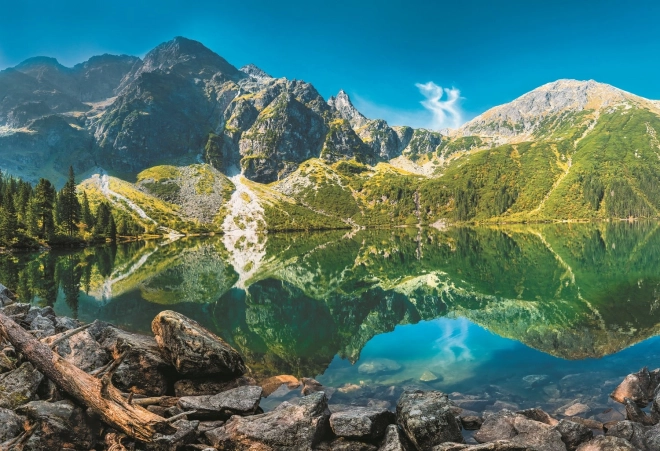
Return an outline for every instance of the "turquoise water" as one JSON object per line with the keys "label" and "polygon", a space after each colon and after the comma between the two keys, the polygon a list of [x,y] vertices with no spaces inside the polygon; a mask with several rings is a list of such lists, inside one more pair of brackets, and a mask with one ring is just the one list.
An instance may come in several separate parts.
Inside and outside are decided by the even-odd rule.
{"label": "turquoise water", "polygon": [[[332,391],[332,402],[363,404],[378,402],[392,405],[404,387],[432,388],[488,400],[488,406],[497,400],[524,407],[540,405],[552,411],[577,401],[590,405],[592,417],[612,415],[608,393],[628,373],[660,362],[657,338],[660,320],[660,234],[656,223],[601,223],[597,224],[524,226],[505,228],[404,229],[272,235],[258,242],[217,237],[140,242],[62,252],[0,256],[0,281],[17,292],[21,300],[54,307],[59,314],[77,317],[84,321],[105,320],[136,332],[149,333],[152,318],[163,309],[177,310],[199,321],[238,349],[257,376],[284,374],[316,378]],[[298,395],[298,391],[277,394],[264,406]]]}

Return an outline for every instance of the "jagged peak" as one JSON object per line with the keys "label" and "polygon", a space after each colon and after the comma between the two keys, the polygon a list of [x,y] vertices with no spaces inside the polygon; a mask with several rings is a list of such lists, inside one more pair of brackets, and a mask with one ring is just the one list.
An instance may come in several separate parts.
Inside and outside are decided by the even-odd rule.
{"label": "jagged peak", "polygon": [[36,67],[47,66],[54,67],[61,70],[66,70],[67,68],[61,64],[59,62],[56,58],[44,56],[35,56],[37,57],[32,57],[25,60],[16,66],[15,67],[16,70],[27,69]]}
{"label": "jagged peak", "polygon": [[352,103],[347,93],[341,88],[336,97],[334,96],[329,98],[327,103],[332,107],[337,110],[342,118],[348,120],[353,128],[358,128],[367,124],[370,121],[356,109]]}
{"label": "jagged peak", "polygon": [[239,70],[244,73],[254,78],[259,79],[272,79],[273,77],[255,65],[251,63],[240,68]]}

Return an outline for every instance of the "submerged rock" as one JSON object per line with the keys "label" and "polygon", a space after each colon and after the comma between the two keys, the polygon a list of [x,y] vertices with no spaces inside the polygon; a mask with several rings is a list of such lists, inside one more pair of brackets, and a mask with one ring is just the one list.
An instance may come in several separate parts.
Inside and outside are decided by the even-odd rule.
{"label": "submerged rock", "polygon": [[206,437],[213,446],[221,450],[245,450],[249,449],[268,450],[290,449],[295,450],[310,450],[324,439],[330,431],[329,422],[330,413],[327,404],[327,399],[324,393],[320,392],[301,398],[298,405],[285,402],[272,411],[264,414],[247,417],[234,416],[222,427],[206,432]]}
{"label": "submerged rock", "polygon": [[407,391],[402,394],[397,404],[397,422],[410,440],[419,450],[427,450],[443,442],[463,442],[460,426],[452,410],[452,406],[446,394],[436,391]]}
{"label": "submerged rock", "polygon": [[0,407],[10,409],[15,409],[19,406],[34,400],[39,386],[43,379],[43,375],[33,367],[32,363],[26,362],[16,369],[12,371],[0,375]]}
{"label": "submerged rock", "polygon": [[375,359],[370,361],[363,363],[358,367],[358,372],[361,374],[372,375],[382,373],[386,373],[399,371],[401,369],[401,365],[394,361],[389,359]]}
{"label": "submerged rock", "polygon": [[226,391],[215,395],[193,396],[180,398],[178,402],[178,407],[185,411],[195,410],[194,418],[214,419],[223,420],[228,419],[233,415],[252,415],[257,411],[262,392],[262,388],[258,386],[245,386]]}
{"label": "submerged rock", "polygon": [[339,437],[368,440],[378,440],[383,436],[388,426],[396,422],[396,416],[391,412],[386,409],[380,409],[364,407],[352,407],[346,410],[333,413],[330,418],[330,425],[334,433]]}
{"label": "submerged rock", "polygon": [[259,384],[263,389],[263,396],[268,397],[284,384],[289,389],[295,389],[301,385],[301,381],[294,376],[288,375],[281,375],[268,378],[264,380]]}
{"label": "submerged rock", "polygon": [[237,351],[219,337],[201,326],[196,322],[182,315],[172,311],[164,311],[157,315],[152,322],[152,331],[163,354],[172,364],[180,374],[198,377],[208,375],[217,375],[229,377],[235,377],[244,374],[247,370],[242,358]]}

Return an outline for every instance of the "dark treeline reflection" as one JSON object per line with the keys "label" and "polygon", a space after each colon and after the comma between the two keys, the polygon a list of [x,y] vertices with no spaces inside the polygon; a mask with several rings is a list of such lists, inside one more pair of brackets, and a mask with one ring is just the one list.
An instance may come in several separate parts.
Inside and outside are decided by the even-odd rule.
{"label": "dark treeline reflection", "polygon": [[463,317],[503,337],[512,338],[545,353],[571,360],[609,355],[658,333],[660,320],[660,234],[656,222],[619,222],[477,228],[366,230],[347,234],[343,232],[269,235],[265,243],[225,248],[222,237],[140,242],[34,254],[0,255],[0,282],[14,290],[22,301],[54,306],[58,312],[88,321],[98,318],[138,331],[149,332],[152,318],[163,309],[176,309],[209,327],[241,351],[253,367],[265,373],[321,374],[336,355],[355,363],[364,347],[374,336],[393,330],[396,326],[443,317]]}

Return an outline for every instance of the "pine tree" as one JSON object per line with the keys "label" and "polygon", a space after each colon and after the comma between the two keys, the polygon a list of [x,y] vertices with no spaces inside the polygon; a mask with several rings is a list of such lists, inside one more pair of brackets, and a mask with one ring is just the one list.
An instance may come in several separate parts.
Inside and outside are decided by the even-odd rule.
{"label": "pine tree", "polygon": [[77,197],[76,191],[75,174],[72,166],[70,166],[68,180],[60,192],[58,200],[59,201],[58,218],[61,224],[69,236],[73,236],[77,231],[81,213],[81,207]]}
{"label": "pine tree", "polygon": [[86,225],[88,229],[92,229],[94,225],[94,218],[90,208],[87,195],[85,191],[83,191],[83,200],[81,206],[81,218],[82,222]]}
{"label": "pine tree", "polygon": [[39,232],[38,236],[43,239],[47,239],[51,238],[55,230],[55,224],[53,215],[55,206],[56,195],[55,188],[48,179],[41,178],[38,183],[35,189],[33,201],[31,203],[31,215],[34,215],[39,225]]}
{"label": "pine tree", "polygon": [[11,245],[14,239],[18,237],[18,232],[17,227],[18,223],[12,196],[7,196],[5,204],[2,208],[0,220],[0,241],[6,245]]}

